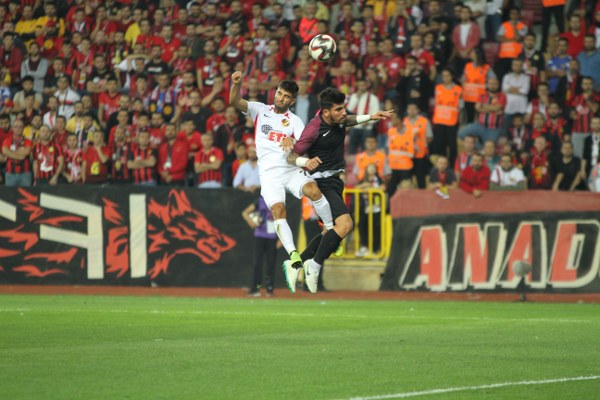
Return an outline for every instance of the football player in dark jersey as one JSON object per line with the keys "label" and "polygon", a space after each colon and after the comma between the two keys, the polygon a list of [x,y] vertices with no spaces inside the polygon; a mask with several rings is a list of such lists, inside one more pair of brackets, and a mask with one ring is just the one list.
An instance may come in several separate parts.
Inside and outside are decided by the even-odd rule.
{"label": "football player in dark jersey", "polygon": [[311,293],[316,293],[318,278],[323,263],[338,247],[341,242],[353,229],[353,222],[348,209],[342,197],[344,185],[341,175],[345,169],[344,145],[346,133],[346,128],[370,121],[377,121],[392,117],[395,111],[379,111],[370,115],[347,115],[345,104],[345,94],[334,88],[328,88],[319,93],[319,104],[320,110],[317,114],[306,126],[288,157],[288,162],[307,169],[329,202],[335,223],[334,228],[314,238],[302,255],[306,285]]}

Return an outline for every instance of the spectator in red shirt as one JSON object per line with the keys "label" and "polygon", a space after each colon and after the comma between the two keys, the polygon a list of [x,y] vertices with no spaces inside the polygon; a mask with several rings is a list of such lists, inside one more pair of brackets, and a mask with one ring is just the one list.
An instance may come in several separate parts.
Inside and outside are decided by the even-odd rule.
{"label": "spectator in red shirt", "polygon": [[32,143],[23,136],[24,123],[18,119],[13,122],[12,126],[11,135],[5,138],[2,144],[2,153],[6,160],[6,169],[5,182],[6,186],[15,186],[24,187],[31,186],[32,179],[30,159],[29,156],[32,149]]}
{"label": "spectator in red shirt", "polygon": [[106,81],[106,92],[102,92],[99,96],[98,107],[98,118],[100,125],[103,129],[107,129],[107,123],[112,113],[116,112],[119,108],[119,100],[121,96],[117,91],[118,87],[117,80],[115,76],[110,76]]}
{"label": "spectator in red shirt", "polygon": [[109,145],[111,152],[111,183],[116,184],[129,184],[131,180],[130,172],[127,165],[132,146],[127,140],[126,136],[126,132],[121,126],[116,126],[115,129],[114,142]]}
{"label": "spectator in red shirt", "polygon": [[95,23],[94,28],[92,31],[91,36],[94,37],[96,33],[101,31],[107,34],[108,42],[112,43],[114,39],[115,34],[117,31],[117,24],[108,17],[107,12],[106,6],[101,4],[96,8],[95,17]]}
{"label": "spectator in red shirt", "polygon": [[52,140],[60,147],[63,152],[67,149],[67,139],[69,134],[66,129],[66,119],[62,116],[58,116],[55,123],[54,127],[52,130]]}
{"label": "spectator in red shirt", "polygon": [[470,135],[463,138],[463,150],[457,157],[455,162],[454,169],[456,176],[460,178],[460,176],[467,167],[471,165],[472,161],[472,157],[476,152],[476,138]]}
{"label": "spectator in red shirt", "polygon": [[362,19],[364,26],[364,32],[368,40],[379,40],[382,35],[385,35],[385,32],[382,20],[378,20],[374,18],[374,9],[372,5],[365,5],[362,9]]}
{"label": "spectator in red shirt", "polygon": [[179,133],[179,135],[185,135],[188,143],[189,148],[189,152],[188,157],[190,161],[189,165],[191,168],[196,155],[202,148],[202,134],[195,130],[195,125],[193,120],[189,119],[184,121],[180,124],[182,129]]}
{"label": "spectator in red shirt", "polygon": [[568,123],[566,119],[562,116],[562,109],[556,101],[552,101],[548,108],[548,118],[546,123],[548,129],[552,134],[556,136],[562,141],[570,141],[570,132],[567,128]]}
{"label": "spectator in red shirt", "polygon": [[404,69],[405,65],[404,59],[394,52],[394,46],[391,38],[385,38],[381,45],[382,53],[377,62],[384,65],[388,77],[386,83],[386,88],[391,89],[395,88],[400,79],[402,70]]}
{"label": "spectator in red shirt", "polygon": [[61,148],[51,138],[51,128],[44,124],[40,129],[39,134],[39,142],[33,147],[33,168],[35,185],[56,185],[64,166],[64,159]]}
{"label": "spectator in red shirt", "polygon": [[206,128],[206,132],[214,134],[220,126],[225,123],[225,103],[222,97],[216,97],[212,102],[211,107],[213,112],[211,116],[207,119]]}
{"label": "spectator in red shirt", "polygon": [[[2,113],[1,115],[0,113],[0,146],[3,142],[7,138],[11,135],[10,130],[10,116],[11,115]],[[3,157],[0,150],[0,163],[6,162],[4,161],[6,160],[1,157]]]}
{"label": "spectator in red shirt", "polygon": [[347,98],[356,91],[357,87],[357,78],[356,67],[354,63],[350,60],[344,60],[341,64],[339,71],[339,75],[333,78],[332,81],[333,85],[346,95]]}
{"label": "spectator in red shirt", "polygon": [[221,62],[221,58],[216,53],[217,48],[215,41],[208,39],[204,45],[204,55],[199,57],[196,62],[197,82],[198,87],[205,97],[211,90],[214,82],[214,78],[219,74],[219,65]]}
{"label": "spectator in red shirt", "polygon": [[534,144],[529,155],[526,171],[528,176],[529,186],[532,189],[551,189],[553,182],[550,165],[550,153],[547,149],[546,137],[542,136],[539,136],[534,140]]}
{"label": "spectator in red shirt", "polygon": [[80,183],[82,179],[83,165],[83,150],[78,145],[78,136],[72,133],[68,135],[67,140],[66,138],[67,147],[63,154],[64,154],[64,166],[62,175],[68,183]]}
{"label": "spectator in red shirt", "polygon": [[308,2],[304,8],[304,16],[300,20],[298,24],[298,30],[300,38],[303,44],[307,43],[315,36],[317,32],[317,28],[318,20],[315,16],[317,9],[316,3],[312,2]]}
{"label": "spectator in red shirt", "polygon": [[156,170],[157,156],[157,151],[150,147],[150,134],[146,131],[140,133],[138,145],[129,152],[129,157],[127,163],[127,167],[130,171],[132,178],[134,184],[146,186],[157,186]]}
{"label": "spectator in red shirt", "polygon": [[459,187],[466,192],[472,194],[476,198],[482,197],[483,191],[489,190],[490,176],[490,171],[486,164],[483,161],[483,156],[478,153],[473,153],[471,160],[471,165],[469,166],[461,173]]}
{"label": "spectator in red shirt", "polygon": [[161,113],[156,112],[152,114],[150,124],[148,131],[150,135],[149,141],[150,143],[150,147],[154,149],[158,149],[165,140],[165,136],[166,126],[164,122],[164,119]]}
{"label": "spectator in red shirt", "polygon": [[10,80],[13,86],[17,87],[20,81],[20,76],[21,66],[23,59],[23,53],[20,48],[16,47],[14,43],[14,32],[4,32],[3,39],[3,44],[0,48],[0,59],[2,62],[3,75],[7,73],[10,74]]}
{"label": "spectator in red shirt", "polygon": [[423,39],[421,35],[415,34],[410,38],[411,48],[410,55],[416,58],[418,63],[425,74],[434,82],[437,73],[436,69],[435,60],[432,54],[426,50],[423,49]]}
{"label": "spectator in red shirt", "polygon": [[567,53],[573,58],[576,58],[583,49],[584,45],[585,32],[583,28],[580,16],[574,13],[569,19],[569,30],[566,32],[561,34],[560,37],[568,39],[568,49]]}
{"label": "spectator in red shirt", "polygon": [[135,44],[141,44],[147,53],[148,53],[155,44],[159,44],[160,39],[153,34],[151,30],[150,20],[144,17],[139,24],[141,33],[136,38]]}
{"label": "spectator in red shirt", "polygon": [[92,139],[92,143],[84,150],[82,170],[83,170],[82,178],[82,182],[89,184],[104,184],[108,182],[109,174],[109,169],[108,165],[111,155],[110,148],[104,144],[104,138],[103,133],[99,130],[93,131]]}
{"label": "spectator in red shirt", "polygon": [[173,27],[167,24],[162,27],[161,33],[161,37],[159,42],[161,46],[162,50],[162,58],[166,63],[170,63],[173,58],[175,53],[181,44],[181,41],[173,36]]}
{"label": "spectator in red shirt", "polygon": [[186,170],[188,163],[189,146],[187,138],[184,134],[177,134],[176,128],[174,124],[167,124],[165,135],[166,141],[160,146],[158,156],[158,171],[161,178],[161,184],[168,186],[176,186],[180,187],[184,186]]}
{"label": "spectator in red shirt", "polygon": [[224,158],[221,150],[213,146],[213,136],[209,133],[205,133],[202,137],[202,150],[197,153],[194,160],[194,169],[198,176],[198,188],[218,188],[222,187],[222,179],[221,166]]}
{"label": "spectator in red shirt", "polygon": [[463,138],[468,135],[477,136],[483,143],[489,140],[496,141],[500,134],[503,123],[503,119],[504,109],[506,105],[506,95],[500,91],[499,81],[495,78],[490,78],[487,82],[487,92],[481,96],[479,101],[475,105],[475,109],[478,113],[478,117],[477,122],[467,125],[460,129],[458,137]]}
{"label": "spectator in red shirt", "polygon": [[244,55],[242,50],[244,39],[242,33],[241,24],[236,21],[230,24],[228,28],[228,35],[224,38],[223,38],[219,44],[218,55],[223,58],[223,61],[233,64],[242,59]]}
{"label": "spectator in red shirt", "polygon": [[[84,8],[76,8],[73,15],[73,19],[72,23],[68,23],[68,30],[72,33],[78,32],[85,36],[89,36],[93,28],[93,24],[90,18],[86,17]],[[68,15],[67,20],[69,21]]]}
{"label": "spectator in red shirt", "polygon": [[186,37],[186,33],[188,22],[188,13],[186,9],[179,9],[176,15],[176,19],[172,21],[173,33],[174,37],[183,42],[185,41]]}
{"label": "spectator in red shirt", "polygon": [[582,156],[583,152],[583,145],[585,138],[589,136],[591,132],[591,121],[592,117],[600,108],[600,96],[593,91],[593,81],[591,77],[582,77],[581,84],[582,93],[574,97],[570,114],[573,121],[572,132],[572,140],[576,156]]}

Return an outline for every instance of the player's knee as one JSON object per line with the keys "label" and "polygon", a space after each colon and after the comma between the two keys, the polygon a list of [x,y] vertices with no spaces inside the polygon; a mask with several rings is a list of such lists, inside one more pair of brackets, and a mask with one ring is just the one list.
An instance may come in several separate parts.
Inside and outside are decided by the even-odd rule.
{"label": "player's knee", "polygon": [[274,220],[285,218],[286,218],[285,205],[282,203],[277,203],[271,206],[271,212],[273,216]]}
{"label": "player's knee", "polygon": [[307,183],[303,188],[303,191],[304,195],[308,197],[311,201],[316,201],[322,198],[322,194],[318,186],[315,182],[309,182],[311,183]]}

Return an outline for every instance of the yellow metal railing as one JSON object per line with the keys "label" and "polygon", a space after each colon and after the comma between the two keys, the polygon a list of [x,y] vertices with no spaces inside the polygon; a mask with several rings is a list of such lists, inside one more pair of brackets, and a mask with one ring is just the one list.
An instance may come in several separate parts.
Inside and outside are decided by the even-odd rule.
{"label": "yellow metal railing", "polygon": [[[344,198],[347,203],[351,205],[350,212],[355,224],[353,233],[346,238],[343,244],[345,247],[345,253],[339,258],[356,259],[360,258],[367,259],[383,259],[388,257],[391,243],[391,220],[387,215],[387,196],[384,190],[371,188],[367,189],[345,188],[344,193]],[[363,218],[366,218],[368,228],[367,249],[367,253],[360,253],[361,243],[361,233],[359,227]],[[379,223],[379,232],[380,242],[379,249],[374,249],[374,230],[376,219]],[[372,212],[377,209],[380,212]]]}

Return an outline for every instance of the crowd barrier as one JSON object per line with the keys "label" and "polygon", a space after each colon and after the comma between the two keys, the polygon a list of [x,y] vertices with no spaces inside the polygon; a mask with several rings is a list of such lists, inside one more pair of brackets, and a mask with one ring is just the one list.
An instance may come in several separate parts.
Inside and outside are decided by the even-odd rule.
{"label": "crowd barrier", "polygon": [[[345,188],[344,195],[355,224],[355,229],[351,235],[346,239],[345,248],[345,253],[340,257],[344,259],[383,259],[389,256],[391,237],[391,222],[387,210],[387,196],[384,190],[380,189],[367,189]],[[363,254],[358,254],[364,242],[367,251]],[[360,229],[362,224],[364,224],[364,228]],[[365,237],[363,241],[363,234]]]}
{"label": "crowd barrier", "polygon": [[399,192],[391,199],[390,206],[393,223],[393,236],[390,256],[382,280],[380,290],[464,291],[469,290],[498,291],[516,289],[521,278],[513,272],[513,263],[521,260],[532,268],[525,281],[528,290],[556,292],[574,291],[587,292],[600,292],[600,195],[592,193],[572,193],[545,191],[510,192],[487,192],[479,199],[460,190],[454,190],[446,201],[431,191],[412,190]]}

